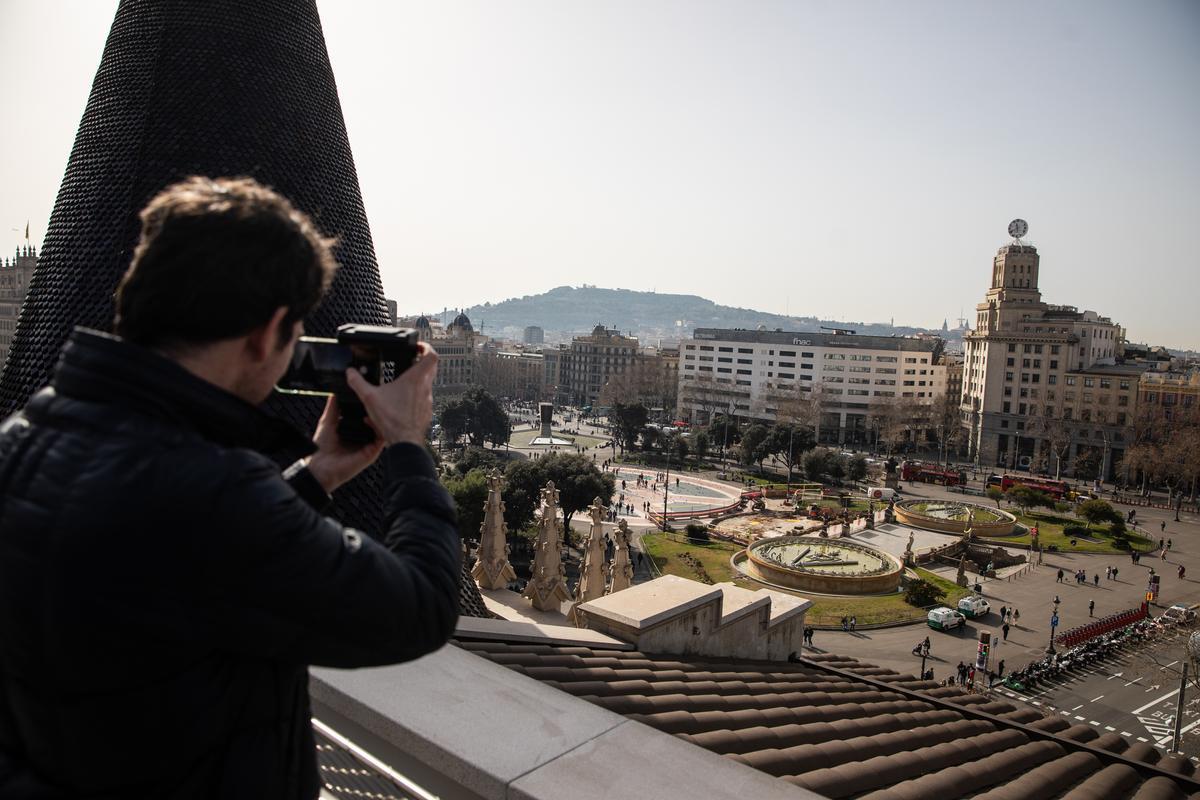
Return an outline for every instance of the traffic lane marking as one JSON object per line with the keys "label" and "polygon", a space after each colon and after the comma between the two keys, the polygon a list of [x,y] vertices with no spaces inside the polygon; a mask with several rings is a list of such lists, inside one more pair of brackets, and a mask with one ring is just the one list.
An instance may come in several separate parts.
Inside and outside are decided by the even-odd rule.
{"label": "traffic lane marking", "polygon": [[1088,702],[1093,702],[1093,703],[1101,699],[1103,699],[1104,695],[1101,695],[1095,698]]}
{"label": "traffic lane marking", "polygon": [[1174,689],[1161,697],[1142,706],[1131,712],[1135,716],[1140,714],[1147,709],[1159,704],[1177,695],[1179,691],[1178,689]]}

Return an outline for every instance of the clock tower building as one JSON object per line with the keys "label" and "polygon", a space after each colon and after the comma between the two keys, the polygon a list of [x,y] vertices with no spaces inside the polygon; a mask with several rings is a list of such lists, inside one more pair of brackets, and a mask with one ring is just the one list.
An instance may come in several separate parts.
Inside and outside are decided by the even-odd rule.
{"label": "clock tower building", "polygon": [[[1034,244],[1021,241],[1028,226],[1016,219],[1008,230],[1015,239],[999,248],[992,263],[990,285],[982,302],[976,306],[976,328],[964,337],[965,356],[960,410],[972,460],[983,469],[1031,469],[1070,475],[1075,457],[1093,447],[1098,449],[1096,460],[1105,476],[1125,445],[1125,431],[1131,420],[1137,380],[1136,371],[1118,363],[1123,346],[1123,332],[1120,326],[1094,312],[1043,302],[1039,287],[1040,256]],[[1117,396],[1132,385],[1132,398]],[[1112,392],[1083,391],[1103,387]]]}

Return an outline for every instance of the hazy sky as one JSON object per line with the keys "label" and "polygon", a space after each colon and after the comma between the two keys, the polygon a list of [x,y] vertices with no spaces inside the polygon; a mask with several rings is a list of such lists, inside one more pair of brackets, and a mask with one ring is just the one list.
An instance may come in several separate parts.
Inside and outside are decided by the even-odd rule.
{"label": "hazy sky", "polygon": [[[729,2],[428,0],[424,3],[323,0],[319,5],[386,289],[404,311],[437,310],[582,284],[687,293],[771,312],[933,326],[972,309],[987,288],[992,257],[1013,217],[1025,218],[1041,254],[1044,299],[1095,309],[1126,325],[1131,340],[1200,349],[1200,240],[1200,3],[1189,0],[1038,2]],[[21,242],[26,218],[41,241],[115,7],[109,0],[0,0],[0,149],[0,253]]]}

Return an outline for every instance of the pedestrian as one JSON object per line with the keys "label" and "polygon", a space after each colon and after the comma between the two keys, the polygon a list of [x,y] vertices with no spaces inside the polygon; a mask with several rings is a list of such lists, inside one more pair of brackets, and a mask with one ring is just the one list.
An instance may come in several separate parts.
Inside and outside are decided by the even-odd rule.
{"label": "pedestrian", "polygon": [[1116,581],[1118,577],[1118,568],[1114,567],[1112,570],[1112,578],[1115,582]]}
{"label": "pedestrian", "polygon": [[[1160,537],[1159,546],[1159,550],[1163,550],[1165,541],[1164,539]],[[1165,522],[1164,525],[1165,527]]]}
{"label": "pedestrian", "polygon": [[849,621],[848,617],[844,616],[841,619],[841,626],[843,631],[849,631]]}
{"label": "pedestrian", "polygon": [[1010,630],[1010,626],[1007,622],[1003,624],[1002,629],[1003,641],[1007,641],[1007,638]]}
{"label": "pedestrian", "polygon": [[1007,613],[1007,609],[1005,606],[1001,606],[999,613],[1002,620],[1005,620]]}
{"label": "pedestrian", "polygon": [[963,661],[960,661],[956,668],[957,682],[959,684],[965,683],[966,667]]}
{"label": "pedestrian", "polygon": [[1161,549],[1160,554],[1160,559],[1165,562],[1167,557],[1167,550],[1165,549]]}
{"label": "pedestrian", "polygon": [[1105,576],[1106,580],[1111,580],[1112,576],[1112,568],[1113,567],[1110,566],[1106,567],[1106,574]]}
{"label": "pedestrian", "polygon": [[1165,533],[1166,521],[1164,520],[1160,522],[1160,532],[1161,532]]}
{"label": "pedestrian", "polygon": [[1172,547],[1172,539],[1168,538],[1166,543],[1166,547],[1168,551],[1170,551]]}
{"label": "pedestrian", "polygon": [[1093,580],[1094,582],[1094,586],[1098,588],[1100,580],[1099,574],[1095,572]]}
{"label": "pedestrian", "polygon": [[976,667],[972,665],[968,668],[967,679],[967,685],[972,686],[975,684]]}
{"label": "pedestrian", "polygon": [[1012,616],[1013,618],[1014,624],[1019,624],[1020,615],[1019,610],[1014,608]]}
{"label": "pedestrian", "polygon": [[923,641],[921,645],[921,651],[923,656],[928,656],[930,652],[931,646],[930,640],[928,636],[926,636]]}
{"label": "pedestrian", "polygon": [[1064,579],[1064,571],[1060,568],[1057,573],[1057,582],[1062,583]]}
{"label": "pedestrian", "polygon": [[1184,567],[1181,563],[1178,567],[1177,572],[1179,578],[1182,579],[1184,576],[1185,571]]}
{"label": "pedestrian", "polygon": [[1089,612],[1089,617],[1094,616],[1094,611],[1095,603],[1093,598],[1091,601],[1090,599],[1088,604]]}
{"label": "pedestrian", "polygon": [[1002,680],[1005,670],[1005,662],[1002,658],[998,663],[997,670],[997,679]]}
{"label": "pedestrian", "polygon": [[856,616],[851,615],[849,623],[850,627],[850,631],[854,631],[856,628]]}

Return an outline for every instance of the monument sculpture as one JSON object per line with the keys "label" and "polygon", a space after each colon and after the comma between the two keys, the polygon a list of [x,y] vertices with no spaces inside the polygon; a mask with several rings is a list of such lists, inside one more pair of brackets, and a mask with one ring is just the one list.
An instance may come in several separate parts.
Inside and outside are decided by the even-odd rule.
{"label": "monument sculpture", "polygon": [[960,558],[956,580],[956,584],[961,587],[965,588],[969,585],[967,580],[965,567],[966,563],[966,555],[965,552]]}
{"label": "monument sculpture", "polygon": [[584,622],[577,617],[576,610],[579,604],[598,598],[605,594],[605,535],[603,525],[606,509],[601,498],[596,497],[588,509],[591,523],[585,544],[579,579],[575,594],[575,603],[572,607],[570,619],[580,625]]}
{"label": "monument sculpture", "polygon": [[[341,323],[390,324],[370,230],[315,0],[213,0],[201,3],[169,3],[156,0],[123,0],[118,6],[77,132],[0,382],[0,417],[16,411],[47,382],[63,344],[75,326],[111,331],[116,284],[127,269],[140,231],[139,213],[148,200],[168,185],[190,175],[249,176],[277,191],[312,218],[324,235],[336,237],[337,275],[321,306],[304,321],[309,335],[332,336]],[[380,471],[376,466],[337,491],[329,515],[376,538],[384,533]],[[311,433],[324,405],[318,399],[269,400],[268,410]],[[460,604],[463,615],[489,616],[465,563],[460,580]],[[305,454],[269,453],[284,466]]]}
{"label": "monument sculpture", "polygon": [[915,538],[915,534],[910,531],[906,547],[903,556],[903,561],[906,566],[916,566],[915,555],[913,549]]}
{"label": "monument sculpture", "polygon": [[541,516],[531,579],[527,583],[523,596],[529,599],[535,609],[543,611],[560,611],[562,603],[572,599],[566,587],[565,570],[561,560],[562,530],[558,517],[558,504],[559,494],[551,480],[541,492]]}
{"label": "monument sculpture", "polygon": [[481,535],[478,558],[471,574],[482,589],[503,589],[517,577],[508,559],[507,530],[504,517],[505,506],[501,494],[503,478],[497,469],[487,476],[488,495],[485,505],[485,514],[480,530]]}
{"label": "monument sculpture", "polygon": [[540,430],[538,435],[530,440],[530,444],[534,446],[567,446],[573,444],[573,440],[554,436],[552,431],[553,413],[553,404],[548,402],[539,403],[539,412]]}
{"label": "monument sculpture", "polygon": [[608,588],[606,593],[610,594],[631,587],[633,579],[633,567],[630,558],[630,532],[626,519],[621,519],[613,532],[614,550],[612,561],[605,565],[608,581]]}

